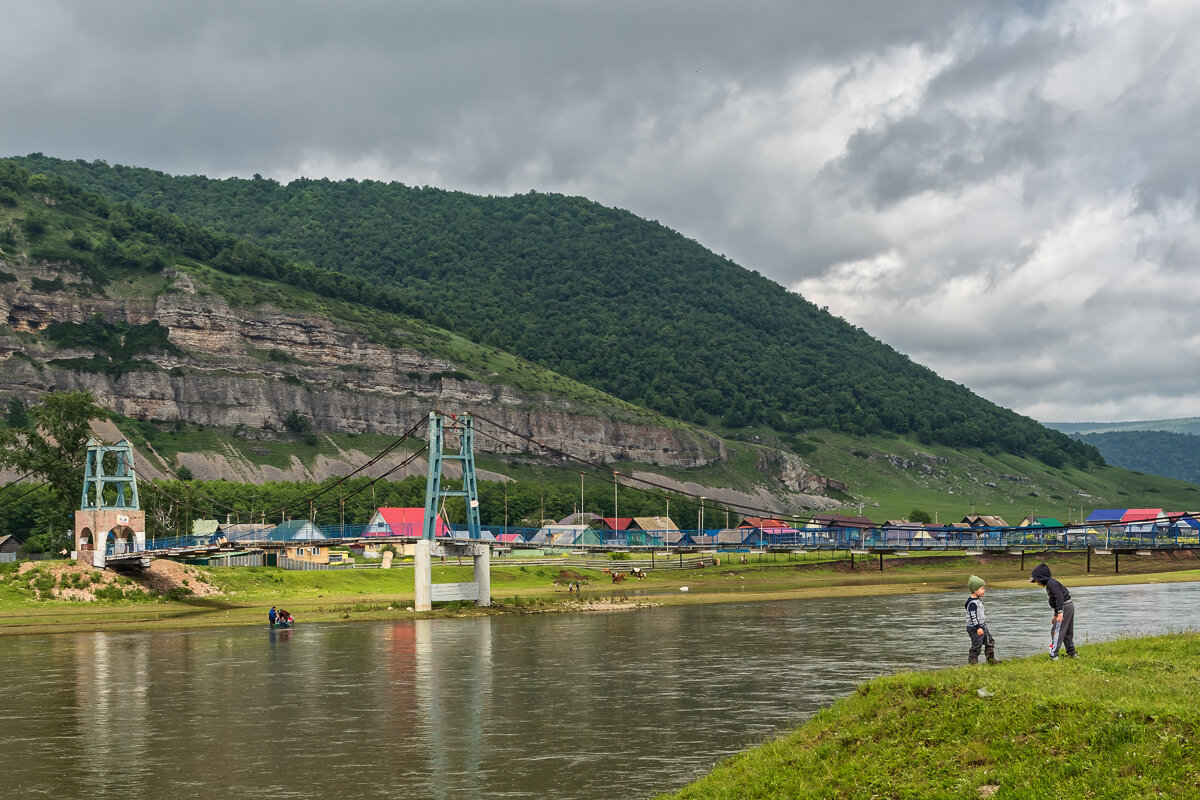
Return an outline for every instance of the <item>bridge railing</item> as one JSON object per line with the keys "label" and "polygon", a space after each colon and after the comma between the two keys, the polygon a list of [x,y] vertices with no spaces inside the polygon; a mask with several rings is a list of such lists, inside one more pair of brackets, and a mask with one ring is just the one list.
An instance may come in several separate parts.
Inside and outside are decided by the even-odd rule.
{"label": "bridge railing", "polygon": [[[1087,549],[1131,549],[1200,548],[1200,535],[1174,526],[1149,524],[1141,526],[1074,526],[1059,528],[1000,528],[914,527],[759,529],[734,529],[615,531],[556,526],[543,528],[484,526],[480,540],[504,544],[528,545],[557,548],[650,550],[697,549],[735,550],[756,549],[895,549],[921,551],[991,549]],[[332,544],[376,536],[414,540],[420,537],[419,525],[406,535],[386,534],[358,524],[319,527],[313,539],[285,540],[289,543],[322,542]],[[170,550],[202,547],[218,541],[213,537],[182,536],[149,540],[145,550]],[[467,541],[470,537],[465,525],[453,525],[441,540]],[[243,538],[228,542],[235,545],[274,541],[271,528],[262,530],[253,541]],[[133,552],[134,542],[127,542],[123,552]],[[109,544],[108,553],[114,555],[118,549]]]}

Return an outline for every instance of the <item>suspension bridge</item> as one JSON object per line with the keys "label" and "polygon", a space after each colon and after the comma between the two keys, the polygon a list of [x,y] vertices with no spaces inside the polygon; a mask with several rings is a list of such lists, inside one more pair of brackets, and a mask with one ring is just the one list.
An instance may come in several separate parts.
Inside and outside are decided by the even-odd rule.
{"label": "suspension bridge", "polygon": [[[657,558],[723,552],[799,553],[846,550],[850,557],[882,556],[918,552],[960,551],[973,554],[1059,550],[1116,555],[1200,548],[1199,524],[1189,519],[1144,520],[1135,525],[1113,522],[1042,527],[859,524],[842,526],[815,523],[813,515],[784,515],[731,502],[719,506],[745,516],[737,527],[714,528],[703,526],[705,498],[572,455],[480,416],[447,414],[434,410],[381,452],[346,475],[279,511],[281,524],[252,526],[248,536],[198,535],[146,539],[145,513],[140,506],[131,446],[126,441],[112,445],[89,441],[80,511],[76,511],[75,556],[97,566],[134,567],[147,565],[152,558],[187,558],[289,545],[414,545],[421,565],[421,542],[431,555],[501,553],[524,549],[587,554],[599,552],[625,551]],[[514,443],[575,464],[612,483],[657,495],[698,511],[695,529],[671,527],[626,529],[546,524],[537,528],[481,524],[473,438],[477,433],[510,448]],[[382,480],[426,454],[428,463],[424,516],[421,523],[307,526],[304,538],[282,540],[274,535],[291,511],[305,510],[311,518],[346,480],[371,468],[417,434],[425,426],[428,442],[367,485]],[[467,521],[450,525],[441,514],[446,497],[462,497]],[[462,488],[448,490],[441,481],[447,463],[458,463]],[[234,509],[225,509],[230,518],[254,517]],[[476,430],[475,422],[483,423],[489,430]],[[329,503],[346,501],[346,494]],[[186,503],[168,496],[170,503]]]}

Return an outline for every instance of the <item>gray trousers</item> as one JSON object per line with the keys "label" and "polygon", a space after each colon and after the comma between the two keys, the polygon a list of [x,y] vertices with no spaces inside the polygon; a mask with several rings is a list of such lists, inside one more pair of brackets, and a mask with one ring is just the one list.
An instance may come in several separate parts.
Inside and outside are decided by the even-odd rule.
{"label": "gray trousers", "polygon": [[1073,601],[1067,600],[1064,605],[1062,622],[1052,622],[1051,631],[1051,642],[1048,653],[1053,657],[1057,657],[1064,646],[1068,655],[1074,658],[1076,651],[1073,640],[1073,625],[1075,609]]}

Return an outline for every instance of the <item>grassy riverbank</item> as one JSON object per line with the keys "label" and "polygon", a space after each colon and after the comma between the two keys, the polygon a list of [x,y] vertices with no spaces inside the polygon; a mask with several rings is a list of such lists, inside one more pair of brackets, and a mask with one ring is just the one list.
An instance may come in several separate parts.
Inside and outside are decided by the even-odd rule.
{"label": "grassy riverbank", "polygon": [[[837,595],[902,594],[962,590],[967,574],[981,574],[993,588],[1028,588],[1028,571],[1042,559],[1069,585],[1200,580],[1200,561],[1194,553],[1122,556],[1118,575],[1113,557],[1093,556],[1090,575],[1084,554],[1027,554],[1023,564],[1020,555],[969,556],[959,553],[884,557],[881,571],[879,558],[858,556],[852,565],[845,553],[835,556],[752,555],[744,565],[736,554],[724,556],[722,566],[683,570],[652,569],[645,580],[628,579],[616,585],[603,570],[578,568],[565,559],[562,564],[525,564],[494,560],[491,575],[493,609],[477,609],[472,603],[436,606],[432,616],[455,616],[489,613],[627,608],[633,605],[671,605],[758,601]],[[270,605],[286,606],[300,622],[412,618],[412,568],[297,572],[264,567],[202,568],[195,574],[218,590],[209,597],[181,597],[179,593],[127,592],[126,598],[93,602],[38,598],[32,587],[49,581],[43,574],[51,570],[50,561],[18,580],[15,564],[0,570],[0,634],[191,627],[260,623]],[[434,582],[472,581],[470,566],[434,566]],[[584,588],[580,595],[567,591],[567,584],[579,580]],[[612,561],[611,569],[629,570],[621,561]]]}
{"label": "grassy riverbank", "polygon": [[1080,660],[1019,659],[991,667],[963,667],[925,673],[908,673],[872,680],[790,734],[720,763],[708,776],[667,797],[685,800],[768,798],[988,798],[1086,797],[1091,798],[1200,797],[1200,749],[1193,691],[1200,681],[1200,634],[1183,634],[1092,645],[1080,649]]}

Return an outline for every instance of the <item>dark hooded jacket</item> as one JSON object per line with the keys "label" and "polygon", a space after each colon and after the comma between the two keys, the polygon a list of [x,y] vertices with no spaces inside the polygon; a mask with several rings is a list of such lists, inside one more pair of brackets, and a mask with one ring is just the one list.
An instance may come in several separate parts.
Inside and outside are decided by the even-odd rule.
{"label": "dark hooded jacket", "polygon": [[1066,602],[1071,600],[1070,592],[1065,586],[1051,576],[1051,571],[1045,563],[1041,563],[1031,571],[1031,582],[1044,584],[1047,591],[1049,605],[1053,608],[1056,614],[1062,613]]}

